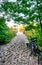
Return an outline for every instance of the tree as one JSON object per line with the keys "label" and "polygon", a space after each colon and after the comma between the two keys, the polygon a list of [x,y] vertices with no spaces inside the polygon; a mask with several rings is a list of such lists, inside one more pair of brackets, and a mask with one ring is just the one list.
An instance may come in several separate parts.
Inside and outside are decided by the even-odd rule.
{"label": "tree", "polygon": [[24,23],[24,24],[28,24],[28,22],[33,21],[31,22],[37,21],[35,22],[40,22],[41,32],[42,34],[42,1],[40,0],[18,0],[14,3],[15,2],[5,2],[1,4],[0,11],[5,13],[3,15],[4,17],[7,16],[5,19],[7,19],[9,21],[11,17],[14,21],[15,19],[15,22]]}
{"label": "tree", "polygon": [[[5,20],[11,21],[10,20],[11,18],[17,23],[29,24],[29,22],[32,22],[30,21],[35,22],[36,22],[40,23],[41,33],[41,41],[42,39],[42,0],[18,0],[15,2],[2,2],[0,5],[0,14],[1,12]],[[31,26],[31,25],[30,24],[30,26]],[[4,27],[3,26],[3,28],[4,28]],[[31,27],[30,28],[31,30]]]}

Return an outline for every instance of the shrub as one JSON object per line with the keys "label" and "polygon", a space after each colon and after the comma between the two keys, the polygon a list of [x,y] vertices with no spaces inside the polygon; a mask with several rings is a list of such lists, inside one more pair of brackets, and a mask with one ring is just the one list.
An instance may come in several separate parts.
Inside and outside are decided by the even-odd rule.
{"label": "shrub", "polygon": [[10,31],[8,27],[7,27],[5,23],[5,19],[4,18],[0,18],[0,45],[3,44],[5,44],[11,40],[11,38],[15,36],[16,34]]}

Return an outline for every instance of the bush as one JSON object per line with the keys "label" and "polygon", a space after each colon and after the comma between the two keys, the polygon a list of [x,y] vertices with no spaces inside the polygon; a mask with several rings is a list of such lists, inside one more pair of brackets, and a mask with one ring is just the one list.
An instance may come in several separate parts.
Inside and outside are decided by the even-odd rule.
{"label": "bush", "polygon": [[25,34],[30,42],[31,38],[35,38],[36,36],[37,40],[36,44],[40,46],[42,46],[42,40],[41,35],[39,31],[35,30],[35,32],[31,30],[30,31],[26,31]]}
{"label": "bush", "polygon": [[14,33],[10,31],[7,30],[7,31],[3,33],[4,32],[0,32],[3,34],[0,34],[0,46],[1,44],[5,44],[9,42],[10,42],[11,39],[16,36],[16,35],[15,31]]}
{"label": "bush", "polygon": [[0,45],[8,43],[11,39],[11,38],[15,36],[16,34],[9,30],[10,29],[6,26],[5,21],[5,19],[4,18],[0,18]]}

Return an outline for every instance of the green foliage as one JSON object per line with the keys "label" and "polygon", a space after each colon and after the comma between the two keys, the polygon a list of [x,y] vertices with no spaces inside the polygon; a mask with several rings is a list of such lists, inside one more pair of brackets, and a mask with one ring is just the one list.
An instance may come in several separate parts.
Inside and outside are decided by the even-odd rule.
{"label": "green foliage", "polygon": [[[34,27],[36,31],[35,35],[34,32],[32,36],[34,37],[36,34],[37,37],[41,36],[42,37],[42,22],[41,23],[42,20],[42,0],[17,0],[15,3],[11,2],[4,2],[1,4],[0,11],[2,14],[4,12],[3,16],[7,16],[7,18],[4,19],[10,20],[12,18],[15,22],[19,22],[19,24],[22,20],[22,23],[27,24],[28,24],[29,21],[35,22],[34,21],[38,22],[40,25],[41,26],[37,25],[37,27],[35,27],[32,25],[27,26],[25,29],[27,30],[31,30],[33,28],[34,30]],[[0,29],[3,29],[8,27],[2,27],[0,24],[1,28]],[[24,16],[21,16],[20,13],[24,14]],[[39,30],[40,31],[41,30],[41,35],[40,34]],[[6,26],[4,24],[1,25]],[[8,15],[9,15],[10,16],[8,16]],[[19,15],[20,15],[20,16],[19,17]],[[0,33],[1,33],[1,32],[0,31]],[[3,36],[3,35],[2,34],[2,36]],[[39,39],[38,38],[38,40],[39,40]],[[41,42],[40,43],[41,45]],[[39,23],[39,22],[40,22],[40,23]],[[41,29],[40,29],[40,28],[41,28]]]}
{"label": "green foliage", "polygon": [[4,18],[0,18],[0,45],[3,44],[4,44],[10,41],[12,37],[14,37],[16,34],[10,31],[6,25],[5,23],[5,19]]}
{"label": "green foliage", "polygon": [[35,27],[32,22],[31,25],[29,22],[28,24],[25,28],[26,31],[30,30],[35,29]]}
{"label": "green foliage", "polygon": [[[40,31],[40,24],[38,23],[36,24],[36,26],[33,25],[33,23],[26,26],[25,31],[27,32],[25,33],[29,41],[31,40],[31,38],[34,38],[35,37],[37,38],[37,41],[36,42],[37,45],[42,46],[42,38],[41,37],[42,36]],[[34,29],[32,30],[32,29]],[[34,30],[34,31],[33,30]]]}
{"label": "green foliage", "polygon": [[[37,0],[18,0],[14,3],[15,2],[3,2],[1,5],[0,9],[1,13],[4,12],[6,13],[3,14],[4,16],[9,15],[9,19],[12,18],[14,20],[19,22],[22,21],[22,22],[27,24],[29,21],[35,21],[33,20],[38,21],[39,21],[42,20],[42,2],[41,4],[42,1],[40,0],[41,1]],[[24,14],[24,16],[19,16],[20,13]],[[8,16],[7,17],[8,19]],[[38,19],[39,19],[40,20],[38,20]]]}

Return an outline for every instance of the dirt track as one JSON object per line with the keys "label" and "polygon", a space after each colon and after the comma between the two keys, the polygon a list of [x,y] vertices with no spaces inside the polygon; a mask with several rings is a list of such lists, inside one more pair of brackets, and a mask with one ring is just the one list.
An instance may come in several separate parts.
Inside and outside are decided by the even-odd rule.
{"label": "dirt track", "polygon": [[21,33],[18,33],[16,37],[12,39],[10,43],[2,46],[0,46],[0,65],[38,65],[37,61],[38,63],[37,59],[38,58],[33,56],[31,57],[29,56],[30,52],[28,48],[27,48],[25,43],[28,42],[28,41],[25,35]]}

